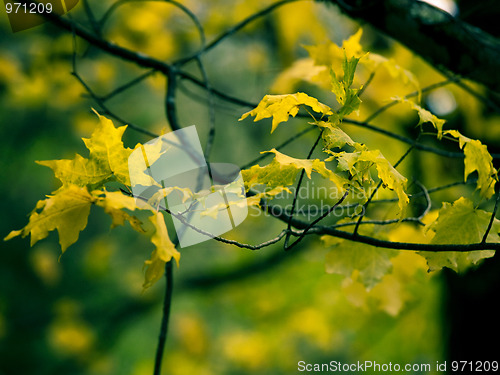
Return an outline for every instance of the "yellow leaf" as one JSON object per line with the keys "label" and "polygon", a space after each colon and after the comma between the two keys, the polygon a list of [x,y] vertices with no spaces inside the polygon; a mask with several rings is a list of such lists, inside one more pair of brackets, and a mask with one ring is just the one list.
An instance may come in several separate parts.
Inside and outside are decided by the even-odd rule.
{"label": "yellow leaf", "polygon": [[327,160],[337,159],[338,163],[338,167],[342,170],[348,171],[356,178],[352,179],[362,184],[365,179],[370,179],[369,174],[369,170],[372,165],[376,167],[379,178],[382,180],[384,187],[388,188],[396,192],[398,199],[398,203],[399,209],[398,216],[402,218],[406,207],[409,203],[409,199],[405,191],[407,179],[396,170],[383,155],[379,150],[366,150],[366,148],[360,145],[360,151],[350,153],[344,152],[337,153],[330,152],[333,156]]}
{"label": "yellow leaf", "polygon": [[98,125],[89,139],[82,138],[85,144],[89,150],[90,154],[88,159],[76,154],[74,159],[37,161],[38,164],[51,168],[56,176],[62,183],[63,187],[74,185],[81,187],[87,186],[91,189],[97,188],[109,181],[113,179],[126,185],[130,185],[128,169],[128,158],[132,150],[124,147],[121,139],[126,128],[126,126],[115,128],[110,120],[98,114],[100,121]]}
{"label": "yellow leaf", "polygon": [[295,86],[301,81],[312,82],[321,85],[325,88],[329,88],[328,79],[324,80],[318,79],[319,75],[326,72],[326,77],[329,77],[328,70],[325,66],[317,66],[312,58],[304,58],[296,61],[290,67],[279,74],[270,89],[271,92],[278,92],[285,93],[294,91]]}
{"label": "yellow leaf", "polygon": [[492,197],[495,192],[494,186],[498,180],[497,171],[494,167],[492,162],[493,158],[489,153],[486,146],[482,144],[479,140],[473,140],[464,136],[456,130],[450,130],[443,133],[459,139],[459,145],[464,151],[465,156],[464,163],[465,167],[464,174],[464,181],[466,181],[468,176],[476,170],[478,174],[477,187],[480,191],[480,195],[488,199]]}
{"label": "yellow leaf", "polygon": [[299,171],[304,170],[309,179],[313,171],[328,179],[335,184],[340,193],[344,190],[344,185],[348,184],[347,180],[341,176],[336,174],[327,168],[324,162],[317,159],[296,159],[281,153],[275,149],[265,152],[274,153],[275,157],[271,163],[263,167],[257,165],[242,171],[243,178],[248,189],[255,185],[261,184],[266,185],[272,189],[281,186],[288,186],[293,184]]}
{"label": "yellow leaf", "polygon": [[[128,158],[128,166],[129,172],[134,174],[131,177],[131,184],[135,185],[150,186],[161,186],[152,176],[150,171],[147,169],[152,165],[166,152],[172,147],[164,143],[161,136],[154,141],[143,144],[138,143]],[[140,148],[140,153],[135,151]]]}
{"label": "yellow leaf", "polygon": [[297,114],[301,105],[306,105],[312,108],[313,111],[320,113],[324,115],[329,115],[333,114],[332,110],[326,105],[321,103],[316,99],[304,93],[299,92],[295,94],[277,95],[266,95],[261,101],[256,108],[242,115],[240,121],[249,116],[255,116],[255,122],[265,118],[273,117],[271,134],[275,130],[280,123],[288,121],[290,115],[294,118]]}
{"label": "yellow leaf", "polygon": [[59,236],[59,241],[63,254],[69,246],[77,241],[79,236],[80,231],[86,227],[91,205],[97,199],[90,195],[86,188],[79,187],[72,185],[60,189],[46,199],[37,203],[37,208],[32,212],[28,223],[23,229],[11,232],[4,240],[8,240],[16,236],[26,237],[29,233],[31,236],[31,247],[38,241],[47,237],[49,232],[57,229]]}
{"label": "yellow leaf", "polygon": [[145,272],[145,281],[143,285],[144,290],[148,288],[158,281],[163,276],[166,262],[167,262],[174,258],[178,264],[180,258],[180,254],[176,249],[174,245],[169,238],[163,215],[161,212],[153,212],[153,216],[149,218],[155,228],[155,232],[151,238],[151,241],[156,247],[152,254],[150,259],[145,262],[146,271]]}
{"label": "yellow leaf", "polygon": [[132,150],[124,147],[122,140],[123,134],[127,127],[127,125],[115,128],[112,121],[96,113],[99,117],[100,122],[90,138],[82,138],[90,153],[90,158],[104,164],[112,173],[115,177],[117,181],[126,185],[130,185],[128,166],[128,159]]}
{"label": "yellow leaf", "polygon": [[104,191],[104,193],[100,191],[96,191],[91,194],[100,196],[95,204],[104,208],[104,211],[112,217],[112,222],[111,229],[119,225],[124,225],[125,220],[129,222],[132,228],[139,232],[144,232],[141,226],[140,220],[136,217],[131,215],[124,211],[125,209],[133,211],[139,207],[137,207],[135,198],[126,195],[118,191],[116,192],[110,192]]}
{"label": "yellow leaf", "polygon": [[85,158],[78,154],[76,154],[74,159],[50,160],[35,162],[41,165],[46,166],[52,169],[56,178],[62,182],[63,186],[76,185],[81,187],[102,184],[112,176],[112,172],[105,165],[96,162],[96,160],[90,160]]}
{"label": "yellow leaf", "polygon": [[419,123],[416,125],[419,126],[428,122],[432,124],[437,131],[437,138],[441,140],[443,133],[443,126],[446,121],[444,119],[440,119],[429,111],[423,108],[410,100],[396,97],[393,99],[405,104],[409,105],[412,109],[416,110],[419,116]]}
{"label": "yellow leaf", "polygon": [[[436,233],[430,242],[434,244],[465,244],[478,243],[482,240],[490,221],[492,213],[474,208],[472,200],[462,197],[451,204],[444,202],[437,219],[426,227]],[[426,258],[429,267],[429,271],[434,271],[446,267],[450,268],[458,272],[463,271],[472,265],[478,263],[481,259],[493,257],[496,252],[492,250],[481,250],[483,251],[460,252],[446,251],[448,252],[420,252],[419,254]],[[500,230],[500,220],[494,219],[491,230],[488,237],[488,242],[500,242],[500,237],[498,234]]]}

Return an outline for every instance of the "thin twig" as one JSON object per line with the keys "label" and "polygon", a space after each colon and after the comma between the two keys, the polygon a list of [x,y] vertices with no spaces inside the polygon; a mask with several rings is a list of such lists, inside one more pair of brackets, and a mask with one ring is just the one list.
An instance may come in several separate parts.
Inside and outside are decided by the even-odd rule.
{"label": "thin twig", "polygon": [[489,221],[488,226],[483,236],[481,243],[486,243],[487,238],[495,220],[496,213],[498,209],[500,198],[500,189],[496,194],[496,198],[494,208]]}
{"label": "thin twig", "polygon": [[[423,88],[420,90],[415,91],[408,94],[403,97],[404,99],[408,99],[419,95],[426,92],[431,91],[440,87],[442,87],[457,81],[457,79],[450,78],[446,79],[446,80],[432,84]],[[398,100],[393,100],[385,105],[379,108],[365,119],[364,122],[368,123],[393,106],[398,104],[401,102]]]}
{"label": "thin twig", "polygon": [[[287,233],[285,237],[284,248],[286,250],[289,248],[288,243],[290,236],[293,216],[298,198],[298,192],[302,183],[305,173],[305,169],[303,169],[300,175],[295,192],[292,204],[290,214],[290,219],[287,225]],[[306,159],[309,159],[312,155],[320,140],[323,133],[323,129],[319,134],[315,142],[311,148],[308,154]]]}
{"label": "thin twig", "polygon": [[162,319],[160,328],[160,332],[156,352],[154,370],[154,375],[161,375],[161,368],[164,350],[165,350],[165,345],[168,332],[169,320],[172,302],[173,288],[173,259],[165,263],[165,273],[166,285],[164,299],[163,304]]}
{"label": "thin twig", "polygon": [[[280,150],[297,139],[310,132],[315,129],[314,127],[310,126],[307,127],[307,128],[301,131],[288,139],[279,145],[274,148],[279,151]],[[266,158],[272,155],[269,153],[263,153],[262,155],[257,158],[251,161],[240,167],[241,169],[245,169],[249,168],[265,158]]]}
{"label": "thin twig", "polygon": [[131,88],[150,76],[155,73],[155,70],[151,70],[147,72],[146,72],[124,84],[116,88],[112,91],[105,95],[99,97],[99,99],[103,101],[104,102],[121,93]]}
{"label": "thin twig", "polygon": [[258,12],[253,14],[221,34],[217,37],[211,42],[201,51],[189,57],[180,60],[176,63],[181,65],[187,63],[187,62],[196,58],[202,53],[206,53],[218,45],[220,42],[242,29],[250,23],[278,8],[286,4],[301,0],[282,0],[271,5]]}
{"label": "thin twig", "polygon": [[[364,209],[357,222],[353,232],[354,235],[357,235],[358,229],[360,224],[364,217],[369,204],[374,197],[377,192],[382,185],[383,184],[383,180],[381,179],[373,191],[365,204],[363,205]],[[414,148],[413,144],[401,157],[394,165],[393,167],[396,168],[409,154]]]}

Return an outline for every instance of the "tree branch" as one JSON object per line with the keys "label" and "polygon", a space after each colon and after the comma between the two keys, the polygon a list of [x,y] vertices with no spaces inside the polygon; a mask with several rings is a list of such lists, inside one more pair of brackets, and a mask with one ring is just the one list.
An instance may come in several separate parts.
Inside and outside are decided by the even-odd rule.
{"label": "tree branch", "polygon": [[429,63],[441,70],[446,70],[483,84],[490,89],[496,92],[500,92],[500,41],[489,34],[454,17],[447,13],[424,2],[408,0],[329,0],[333,3],[337,4],[342,11],[350,17],[360,19],[369,23],[391,37],[397,40],[418,54]]}

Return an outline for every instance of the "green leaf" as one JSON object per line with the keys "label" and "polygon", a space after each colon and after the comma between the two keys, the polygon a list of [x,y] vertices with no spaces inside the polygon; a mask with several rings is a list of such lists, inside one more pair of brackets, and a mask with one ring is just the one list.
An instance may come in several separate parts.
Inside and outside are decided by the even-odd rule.
{"label": "green leaf", "polygon": [[79,187],[71,185],[60,189],[46,199],[38,202],[35,210],[31,213],[28,224],[21,230],[11,232],[4,240],[8,240],[14,237],[19,236],[26,237],[29,233],[31,236],[31,247],[40,240],[46,238],[50,232],[57,229],[62,252],[64,253],[69,246],[77,241],[80,233],[86,226],[91,205],[95,202],[96,198],[90,195],[86,188]]}
{"label": "green leaf", "polygon": [[290,115],[294,118],[297,114],[301,105],[307,105],[314,111],[325,115],[329,115],[333,113],[329,106],[321,103],[316,99],[304,93],[299,92],[295,94],[279,95],[266,95],[261,101],[256,108],[242,115],[239,122],[249,116],[255,116],[255,122],[265,118],[273,117],[271,134],[275,130],[280,123],[288,121]]}
{"label": "green leaf", "polygon": [[498,180],[497,171],[494,167],[492,162],[493,158],[488,151],[486,146],[482,144],[479,140],[473,140],[464,136],[456,130],[450,130],[443,133],[459,139],[459,145],[464,151],[465,158],[464,161],[465,168],[464,175],[464,180],[465,182],[470,174],[476,171],[478,174],[477,187],[480,191],[480,195],[488,200],[495,193],[494,186]]}
{"label": "green leaf", "polygon": [[[430,242],[433,244],[465,244],[480,243],[487,228],[492,214],[488,212],[474,208],[471,200],[461,197],[452,204],[445,202],[440,210],[437,220],[429,225],[428,228],[436,233]],[[458,272],[466,269],[482,259],[491,257],[496,253],[491,250],[480,250],[482,251],[462,252],[420,252],[427,260],[429,271],[434,271],[446,267],[450,268]],[[488,237],[488,242],[500,242],[500,236],[497,234],[500,230],[500,221],[495,219],[491,230]]]}
{"label": "green leaf", "polygon": [[391,271],[392,267],[391,258],[397,255],[397,251],[377,248],[366,244],[358,243],[346,240],[340,240],[331,236],[323,236],[322,239],[326,246],[333,246],[326,256],[326,273],[340,274],[350,279],[355,271],[359,272],[359,281],[363,283],[367,289],[371,289],[387,274]]}
{"label": "green leaf", "polygon": [[343,80],[344,86],[347,90],[353,84],[354,76],[356,69],[358,63],[360,59],[355,57],[348,58],[345,54],[342,66],[344,74]]}

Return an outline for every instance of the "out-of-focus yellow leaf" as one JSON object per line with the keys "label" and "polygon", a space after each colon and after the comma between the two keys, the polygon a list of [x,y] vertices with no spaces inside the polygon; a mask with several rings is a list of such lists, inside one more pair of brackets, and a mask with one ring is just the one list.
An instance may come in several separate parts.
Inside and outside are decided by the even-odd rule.
{"label": "out-of-focus yellow leaf", "polygon": [[[427,227],[436,233],[430,242],[434,244],[453,244],[457,243],[462,244],[479,243],[482,239],[487,228],[491,217],[491,213],[474,208],[473,202],[466,198],[462,197],[452,204],[445,202],[440,210],[437,220]],[[434,271],[446,267],[450,268],[458,272],[465,270],[472,265],[477,263],[482,259],[494,256],[495,252],[491,250],[480,250],[482,251],[462,252],[420,252],[419,254],[426,258],[429,267],[429,271]],[[500,242],[500,220],[494,219],[493,225],[488,237],[488,241],[493,242]]]}
{"label": "out-of-focus yellow leaf", "polygon": [[[390,272],[392,265],[390,258],[396,255],[396,251],[385,249],[381,249],[368,245],[345,240],[338,241],[335,238],[336,243],[327,255],[325,267],[327,273],[341,274],[350,279],[354,271],[359,271],[359,280],[364,284],[367,289],[371,289],[381,280],[383,276]],[[329,236],[323,236],[322,238],[326,245],[333,243],[329,241]]]}

